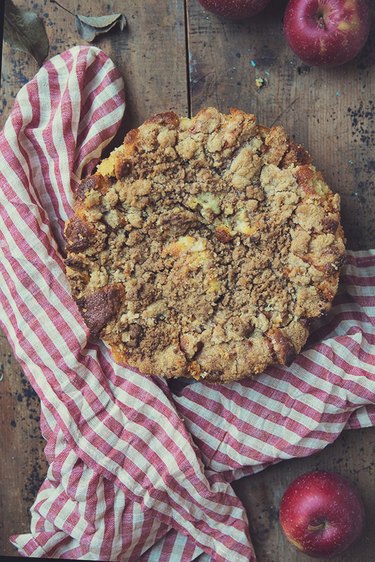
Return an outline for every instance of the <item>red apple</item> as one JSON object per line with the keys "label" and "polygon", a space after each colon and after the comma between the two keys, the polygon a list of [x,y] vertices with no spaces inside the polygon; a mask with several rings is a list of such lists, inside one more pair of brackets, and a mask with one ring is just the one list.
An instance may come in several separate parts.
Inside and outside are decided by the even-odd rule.
{"label": "red apple", "polygon": [[357,540],[363,531],[365,516],[363,502],[355,486],[348,480],[339,474],[321,470],[303,474],[292,482],[283,495],[280,505],[279,517],[281,526],[287,538],[293,545],[304,553],[314,557],[329,558],[338,554],[347,549],[353,542]]}
{"label": "red apple", "polygon": [[351,60],[361,51],[369,36],[371,17],[370,11],[366,0],[290,0],[284,14],[284,29],[287,40],[291,48],[305,64],[316,66],[338,66]]}
{"label": "red apple", "polygon": [[270,0],[199,0],[200,4],[207,10],[217,15],[234,20],[240,20],[249,18],[257,14],[265,8],[270,2]]}

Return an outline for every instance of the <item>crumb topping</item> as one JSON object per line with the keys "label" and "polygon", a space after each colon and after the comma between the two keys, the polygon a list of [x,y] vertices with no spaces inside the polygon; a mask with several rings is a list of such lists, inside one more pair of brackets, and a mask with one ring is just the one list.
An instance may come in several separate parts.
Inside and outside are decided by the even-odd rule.
{"label": "crumb topping", "polygon": [[75,196],[75,213],[66,226],[67,251],[66,270],[73,294],[92,333],[101,337],[109,344],[116,358],[146,374],[157,374],[167,377],[187,377],[225,382],[261,373],[270,364],[288,364],[305,344],[308,334],[308,321],[327,312],[336,292],[345,249],[339,211],[339,196],[331,191],[303,148],[290,141],[281,126],[267,128],[257,125],[255,117],[235,109],[228,116],[208,107],[192,118],[180,118],[172,112],[158,114],[128,133],[122,145],[100,164],[95,174],[82,182]]}

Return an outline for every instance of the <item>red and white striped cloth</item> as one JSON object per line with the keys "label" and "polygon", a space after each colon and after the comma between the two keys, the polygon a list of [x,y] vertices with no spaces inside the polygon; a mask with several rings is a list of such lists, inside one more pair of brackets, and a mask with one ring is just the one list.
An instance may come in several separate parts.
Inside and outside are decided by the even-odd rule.
{"label": "red and white striped cloth", "polygon": [[174,394],[163,378],[146,378],[115,363],[104,344],[88,342],[88,333],[69,291],[61,255],[63,223],[71,213],[72,191],[80,177],[90,172],[120,124],[124,112],[123,81],[109,58],[95,47],[76,47],[48,61],[32,81],[21,89],[0,138],[1,203],[0,208],[0,284],[1,322],[15,355],[41,400],[41,429],[47,443],[48,473],[31,510],[31,532],[10,538],[23,556],[105,560],[249,562],[256,561],[244,508],[232,490],[229,482],[283,459],[310,455],[335,440],[343,429],[375,426],[375,251],[349,252],[342,276],[341,289],[331,313],[315,331],[305,351],[299,355],[290,368],[272,368],[254,380],[214,386],[196,382]]}

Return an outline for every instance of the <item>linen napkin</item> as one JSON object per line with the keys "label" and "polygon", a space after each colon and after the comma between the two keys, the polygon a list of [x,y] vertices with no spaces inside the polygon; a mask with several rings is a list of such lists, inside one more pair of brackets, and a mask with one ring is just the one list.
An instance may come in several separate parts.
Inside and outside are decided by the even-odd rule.
{"label": "linen napkin", "polygon": [[121,123],[125,106],[122,80],[109,57],[95,47],[75,47],[49,60],[20,92],[0,137],[0,320],[16,357],[41,400],[41,427],[49,470],[31,509],[31,532],[10,538],[22,556],[93,560],[152,561],[256,561],[245,510],[229,484],[235,479],[255,472],[283,459],[311,455],[336,439],[343,429],[375,425],[375,251],[348,252],[339,293],[328,317],[317,326],[307,346],[289,368],[271,368],[256,379],[216,386],[198,382],[179,388],[157,376],[144,377],[116,363],[104,343],[92,340],[70,293],[63,266],[63,225],[72,212],[72,195],[80,179],[91,172]]}

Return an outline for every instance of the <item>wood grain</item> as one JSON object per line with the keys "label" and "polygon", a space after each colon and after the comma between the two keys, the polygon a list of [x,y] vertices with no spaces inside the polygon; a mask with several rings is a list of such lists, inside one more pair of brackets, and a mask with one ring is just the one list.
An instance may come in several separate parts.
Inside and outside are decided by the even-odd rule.
{"label": "wood grain", "polygon": [[[349,247],[354,249],[375,247],[375,224],[374,185],[375,157],[373,149],[375,133],[373,93],[375,89],[375,39],[374,24],[370,40],[362,53],[354,62],[337,69],[316,69],[302,64],[286,45],[282,30],[282,19],[285,0],[275,2],[263,13],[248,22],[236,23],[222,20],[204,11],[196,0],[172,0],[165,2],[140,0],[136,2],[108,1],[89,1],[79,5],[72,0],[63,2],[68,9],[89,15],[124,11],[128,20],[128,28],[97,40],[94,44],[101,48],[114,60],[125,80],[127,108],[123,125],[109,148],[119,143],[125,132],[156,112],[171,109],[181,114],[194,113],[202,107],[212,104],[226,112],[232,105],[256,114],[260,123],[267,125],[281,123],[296,140],[308,147],[316,164],[342,198],[343,220]],[[258,474],[237,482],[234,487],[248,510],[251,530],[259,562],[302,562],[309,559],[295,552],[285,541],[277,521],[279,502],[283,491],[295,476],[312,468],[327,468],[341,472],[357,483],[365,498],[369,525],[362,540],[345,555],[334,560],[338,562],[367,562],[373,559],[375,539],[372,529],[375,523],[374,457],[375,447],[375,429],[344,432],[334,444],[310,458],[285,461]],[[9,534],[28,531],[29,526],[29,508],[46,471],[39,425],[39,402],[14,358],[4,335],[0,334],[0,420],[2,431],[0,452],[0,555],[17,555],[8,541]],[[0,106],[0,128],[8,116],[17,92],[37,71],[37,65],[27,54],[16,52],[4,44]],[[47,0],[32,2],[32,8],[43,18],[50,41],[50,57],[82,42],[74,29],[74,18]],[[16,0],[18,6],[30,9],[30,1]],[[261,77],[265,86],[258,88],[255,81]]]}
{"label": "wood grain", "polygon": [[[234,23],[204,11],[197,0],[188,0],[190,90],[191,107],[194,113],[204,106],[212,105],[225,112],[234,106],[256,115],[260,123],[269,126],[275,123],[282,124],[290,135],[309,150],[316,164],[334,190],[341,194],[343,222],[350,249],[374,248],[375,240],[375,200],[374,177],[375,107],[374,103],[375,79],[375,31],[371,33],[369,41],[361,55],[353,62],[335,69],[314,68],[303,64],[290,50],[283,35],[282,22],[285,1],[272,2],[266,10],[247,22]],[[266,84],[258,89],[255,81],[261,77]]]}
{"label": "wood grain", "polygon": [[288,485],[299,475],[311,470],[329,470],[343,474],[355,484],[364,500],[366,515],[366,527],[360,540],[343,554],[329,560],[333,562],[369,562],[373,560],[375,549],[375,537],[373,531],[375,520],[375,492],[373,483],[375,474],[375,431],[371,428],[362,430],[345,431],[335,442],[319,453],[307,458],[284,461],[259,473],[235,482],[233,487],[247,509],[253,543],[259,562],[308,562],[311,558],[299,553],[288,543],[281,530],[278,520],[278,511],[282,495]]}
{"label": "wood grain", "polygon": [[[286,1],[274,2],[262,13],[247,22],[235,23],[217,17],[204,11],[197,0],[188,0],[188,37],[191,111],[194,113],[204,106],[213,105],[224,111],[236,107],[255,114],[259,122],[268,126],[278,123],[284,126],[290,135],[309,150],[317,167],[321,170],[333,189],[341,194],[343,222],[350,249],[364,249],[375,247],[375,205],[374,174],[375,108],[373,98],[375,87],[375,32],[373,32],[365,49],[357,59],[341,68],[325,69],[306,66],[291,52],[283,36],[282,19]],[[360,542],[341,556],[334,558],[334,562],[366,562],[374,558],[375,538],[372,529],[375,523],[375,490],[373,484],[374,475],[375,429],[345,431],[336,442],[314,457],[285,461],[234,484],[234,488],[247,508],[253,541],[259,562],[303,562],[311,559],[299,553],[286,542],[278,523],[278,509],[283,491],[296,476],[306,471],[321,468],[340,472],[356,483],[365,499],[368,525]],[[261,77],[265,86],[258,88],[256,82]]]}
{"label": "wood grain", "polygon": [[[129,26],[122,32],[112,32],[107,36],[100,37],[94,44],[110,56],[119,69],[125,81],[126,109],[124,121],[116,137],[107,150],[120,143],[126,131],[138,125],[155,112],[171,109],[183,114],[188,113],[186,71],[184,8],[183,1],[159,2],[155,0],[124,3],[118,0],[110,2],[96,1],[86,2],[80,6],[73,0],[62,2],[70,11],[78,10],[85,15],[98,15],[121,12],[125,13]],[[11,534],[29,531],[29,509],[46,472],[46,464],[43,451],[44,444],[39,427],[39,401],[13,356],[4,335],[0,332],[0,379],[0,421],[2,432],[0,443],[0,515],[0,546],[0,555],[18,555],[7,539]],[[37,63],[25,53],[17,52],[4,43],[2,63],[2,80],[0,96],[0,127],[2,128],[10,112],[19,89],[31,79],[38,70]],[[75,30],[73,17],[57,6],[46,0],[42,2],[33,2],[32,9],[43,18],[50,43],[50,57],[76,45],[88,43],[81,41]],[[17,6],[30,10],[30,2],[16,0]]]}
{"label": "wood grain", "polygon": [[13,356],[12,352],[4,335],[0,332],[0,422],[1,426],[0,459],[0,555],[16,554],[15,549],[8,543],[8,537],[13,534],[21,532],[29,532],[29,509],[41,484],[47,468],[43,450],[45,444],[41,436],[39,427],[40,417],[40,407],[39,400]]}
{"label": "wood grain", "polygon": [[[127,104],[124,122],[119,134],[119,138],[129,129],[138,125],[149,116],[159,111],[174,110],[182,114],[188,114],[187,95],[187,77],[186,70],[184,0],[159,2],[155,0],[123,3],[121,0],[105,1],[90,1],[80,5],[71,0],[62,3],[71,12],[89,16],[123,12],[127,19],[127,27],[121,32],[113,30],[108,34],[100,36],[91,44],[101,49],[111,58],[120,71],[124,79]],[[12,49],[4,43],[2,66],[2,81],[0,111],[0,127],[2,127],[11,110],[14,99],[21,86],[33,77],[38,69],[37,63],[28,55]],[[48,1],[43,2],[33,2],[33,9],[43,19],[50,42],[50,57],[76,45],[89,45],[81,40],[75,29],[74,17]],[[17,6],[30,10],[30,2],[23,0],[17,0]]]}

